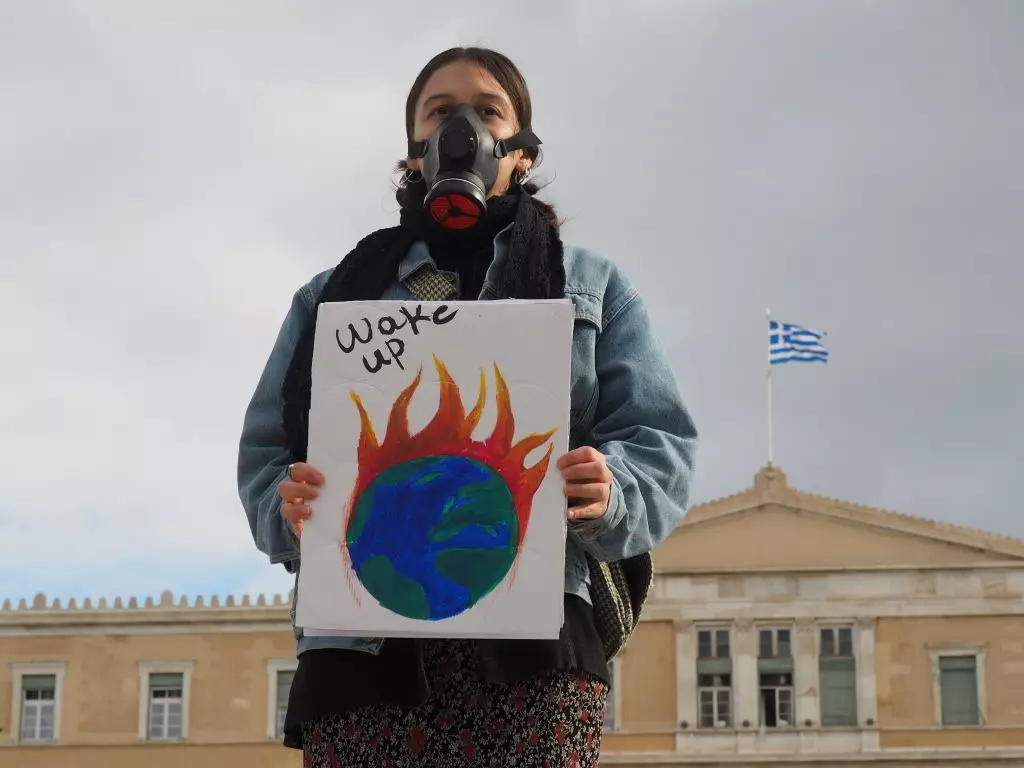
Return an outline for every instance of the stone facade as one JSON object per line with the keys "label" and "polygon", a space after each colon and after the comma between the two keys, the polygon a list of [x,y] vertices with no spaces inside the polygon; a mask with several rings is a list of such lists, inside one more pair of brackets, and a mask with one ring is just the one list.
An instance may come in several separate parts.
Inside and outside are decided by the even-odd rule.
{"label": "stone facade", "polygon": [[[751,765],[770,762],[786,765],[979,765],[993,763],[1024,766],[1024,542],[802,493],[790,487],[780,469],[766,467],[744,493],[694,508],[680,527],[656,553],[656,583],[638,634],[616,663],[621,681],[611,731],[605,736],[606,764]],[[951,725],[943,708],[943,661],[952,657],[973,663],[976,723]],[[836,712],[823,713],[826,674],[834,686],[836,665],[849,668],[844,723],[836,724]],[[716,693],[702,685],[701,668],[729,673]],[[711,724],[702,718],[702,700],[728,703]],[[788,654],[765,654],[766,634],[776,644],[783,631]],[[718,636],[727,644],[727,659],[705,658]],[[783,695],[787,723],[772,723],[779,701]],[[772,686],[784,669],[783,693]],[[837,655],[840,636],[846,647]]]}
{"label": "stone facade", "polygon": [[[656,555],[656,584],[638,631],[613,666],[614,688],[601,761],[608,765],[821,765],[1024,765],[1024,542],[804,494],[791,488],[780,470],[769,467],[741,494],[696,507]],[[229,764],[299,767],[299,754],[278,745],[279,691],[295,664],[286,599],[176,601],[166,592],[161,599],[63,606],[42,597],[0,610],[0,766],[211,766]]]}
{"label": "stone facade", "polygon": [[[234,601],[173,601],[167,592],[157,603],[120,603],[61,607],[56,601],[48,605],[42,595],[13,611],[6,603],[0,617],[0,764],[29,768],[36,766],[189,766],[193,768],[229,764],[294,767],[302,764],[296,752],[280,747],[276,732],[276,671],[295,669],[294,649],[286,598]],[[180,734],[168,733],[169,738],[149,738],[151,683],[160,674],[179,675],[182,694],[167,700],[180,700]],[[39,730],[40,718],[30,715],[36,733],[22,733],[26,711],[24,679],[53,677],[52,729],[56,739]]]}

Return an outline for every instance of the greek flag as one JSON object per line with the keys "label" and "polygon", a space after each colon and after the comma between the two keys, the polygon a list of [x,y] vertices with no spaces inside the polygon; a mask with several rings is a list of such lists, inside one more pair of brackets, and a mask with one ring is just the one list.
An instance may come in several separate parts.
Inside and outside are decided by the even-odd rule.
{"label": "greek flag", "polygon": [[793,362],[818,362],[827,363],[829,353],[821,343],[824,334],[796,325],[770,320],[770,361],[772,365]]}

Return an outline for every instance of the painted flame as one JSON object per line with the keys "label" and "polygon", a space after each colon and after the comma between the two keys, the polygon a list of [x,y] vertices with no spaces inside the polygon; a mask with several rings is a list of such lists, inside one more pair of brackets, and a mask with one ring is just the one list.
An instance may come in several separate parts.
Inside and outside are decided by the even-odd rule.
{"label": "painted flame", "polygon": [[358,394],[349,393],[360,414],[361,428],[357,450],[358,476],[348,509],[353,509],[361,495],[381,472],[398,464],[424,457],[442,455],[462,456],[484,463],[500,476],[511,492],[519,524],[519,546],[523,542],[530,517],[533,497],[545,477],[554,446],[550,445],[542,458],[530,467],[524,465],[527,454],[546,443],[558,429],[527,436],[513,444],[515,424],[508,387],[498,367],[494,365],[496,388],[497,418],[492,434],[482,441],[473,439],[472,434],[482,416],[486,395],[486,378],[482,369],[480,375],[479,395],[473,408],[466,414],[459,388],[442,362],[435,355],[434,362],[440,381],[439,406],[431,421],[415,435],[410,434],[408,420],[409,404],[422,379],[422,366],[412,381],[398,396],[392,406],[383,442],[379,442],[372,422]]}

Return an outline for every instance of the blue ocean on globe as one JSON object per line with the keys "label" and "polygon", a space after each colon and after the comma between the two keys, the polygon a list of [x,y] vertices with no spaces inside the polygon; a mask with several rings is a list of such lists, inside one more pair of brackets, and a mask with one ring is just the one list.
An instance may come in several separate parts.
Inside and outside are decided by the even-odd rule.
{"label": "blue ocean on globe", "polygon": [[353,568],[360,582],[385,608],[408,618],[428,620],[448,619],[469,609],[502,582],[514,562],[519,538],[519,525],[512,494],[500,476],[488,465],[467,457],[443,455],[426,457],[397,464],[380,473],[357,499],[345,537]]}

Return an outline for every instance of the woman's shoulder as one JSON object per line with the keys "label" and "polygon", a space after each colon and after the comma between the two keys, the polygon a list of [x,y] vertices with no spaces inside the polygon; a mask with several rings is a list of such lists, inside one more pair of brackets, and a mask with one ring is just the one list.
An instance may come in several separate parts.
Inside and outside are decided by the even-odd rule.
{"label": "woman's shoulder", "polygon": [[298,289],[297,295],[301,297],[306,305],[310,308],[314,307],[318,299],[334,271],[336,267],[331,267],[313,276],[310,280]]}
{"label": "woman's shoulder", "polygon": [[638,293],[620,267],[612,260],[588,248],[567,243],[564,246],[564,260],[566,275],[566,295],[573,300],[579,309],[584,309],[596,319],[600,317],[601,325],[606,325],[626,307],[638,298]]}

